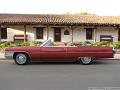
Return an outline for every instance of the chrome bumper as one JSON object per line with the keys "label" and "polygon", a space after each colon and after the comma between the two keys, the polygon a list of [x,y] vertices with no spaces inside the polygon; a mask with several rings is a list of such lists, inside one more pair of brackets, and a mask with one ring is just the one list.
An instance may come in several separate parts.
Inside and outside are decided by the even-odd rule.
{"label": "chrome bumper", "polygon": [[5,54],[5,58],[8,59],[13,59],[14,52],[12,52],[6,51]]}

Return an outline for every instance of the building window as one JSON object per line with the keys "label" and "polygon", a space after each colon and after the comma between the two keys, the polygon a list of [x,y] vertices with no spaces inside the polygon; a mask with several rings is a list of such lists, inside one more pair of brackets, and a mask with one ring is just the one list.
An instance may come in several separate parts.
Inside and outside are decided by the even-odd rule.
{"label": "building window", "polygon": [[120,41],[120,30],[119,28],[118,35],[118,41]]}
{"label": "building window", "polygon": [[1,39],[7,39],[7,28],[1,28],[1,32],[0,30],[1,34]]}
{"label": "building window", "polygon": [[64,33],[64,35],[70,35],[70,32],[67,30],[65,30]]}
{"label": "building window", "polygon": [[37,27],[36,30],[36,39],[43,39],[43,28],[39,27]]}
{"label": "building window", "polygon": [[86,28],[86,40],[92,40],[93,38],[93,28]]}

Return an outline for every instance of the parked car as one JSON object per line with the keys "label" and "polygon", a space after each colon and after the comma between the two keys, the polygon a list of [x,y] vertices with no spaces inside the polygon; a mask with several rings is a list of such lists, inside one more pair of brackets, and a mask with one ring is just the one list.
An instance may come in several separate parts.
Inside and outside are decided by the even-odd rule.
{"label": "parked car", "polygon": [[49,46],[50,40],[49,40],[45,42],[40,46],[30,46],[14,47],[6,48],[5,51],[5,57],[8,59],[14,59],[15,63],[19,65],[24,65],[29,63],[30,62],[76,62],[76,61],[81,63],[82,64],[87,65],[92,63],[94,59],[95,60],[96,60],[100,58],[113,58],[114,56],[114,51],[112,47],[108,47],[94,46]]}

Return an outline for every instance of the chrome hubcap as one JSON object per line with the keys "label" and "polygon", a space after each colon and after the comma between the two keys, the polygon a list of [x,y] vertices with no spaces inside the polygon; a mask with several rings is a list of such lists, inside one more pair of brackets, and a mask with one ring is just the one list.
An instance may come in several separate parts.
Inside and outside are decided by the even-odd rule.
{"label": "chrome hubcap", "polygon": [[92,61],[91,57],[82,57],[81,60],[84,64],[88,64]]}
{"label": "chrome hubcap", "polygon": [[20,64],[24,64],[26,61],[26,56],[23,54],[18,54],[16,57],[16,62]]}

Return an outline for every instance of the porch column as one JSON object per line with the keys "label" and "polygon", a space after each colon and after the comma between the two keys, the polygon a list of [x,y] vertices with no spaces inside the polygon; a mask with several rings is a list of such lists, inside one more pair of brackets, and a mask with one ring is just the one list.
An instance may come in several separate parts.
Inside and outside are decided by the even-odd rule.
{"label": "porch column", "polygon": [[26,25],[24,25],[24,41],[25,43],[27,39],[26,36]]}
{"label": "porch column", "polygon": [[1,24],[0,26],[0,42],[1,40]]}
{"label": "porch column", "polygon": [[97,35],[96,30],[96,26],[94,29],[94,34],[93,32],[94,37],[93,35],[94,42],[96,42],[96,35],[97,37],[96,33]]}
{"label": "porch column", "polygon": [[73,42],[73,26],[71,26],[72,34],[72,44]]}
{"label": "porch column", "polygon": [[47,26],[47,41],[49,38],[49,28],[50,28],[48,24]]}
{"label": "porch column", "polygon": [[119,40],[119,28],[117,28],[116,31],[116,35],[115,35],[117,43]]}

